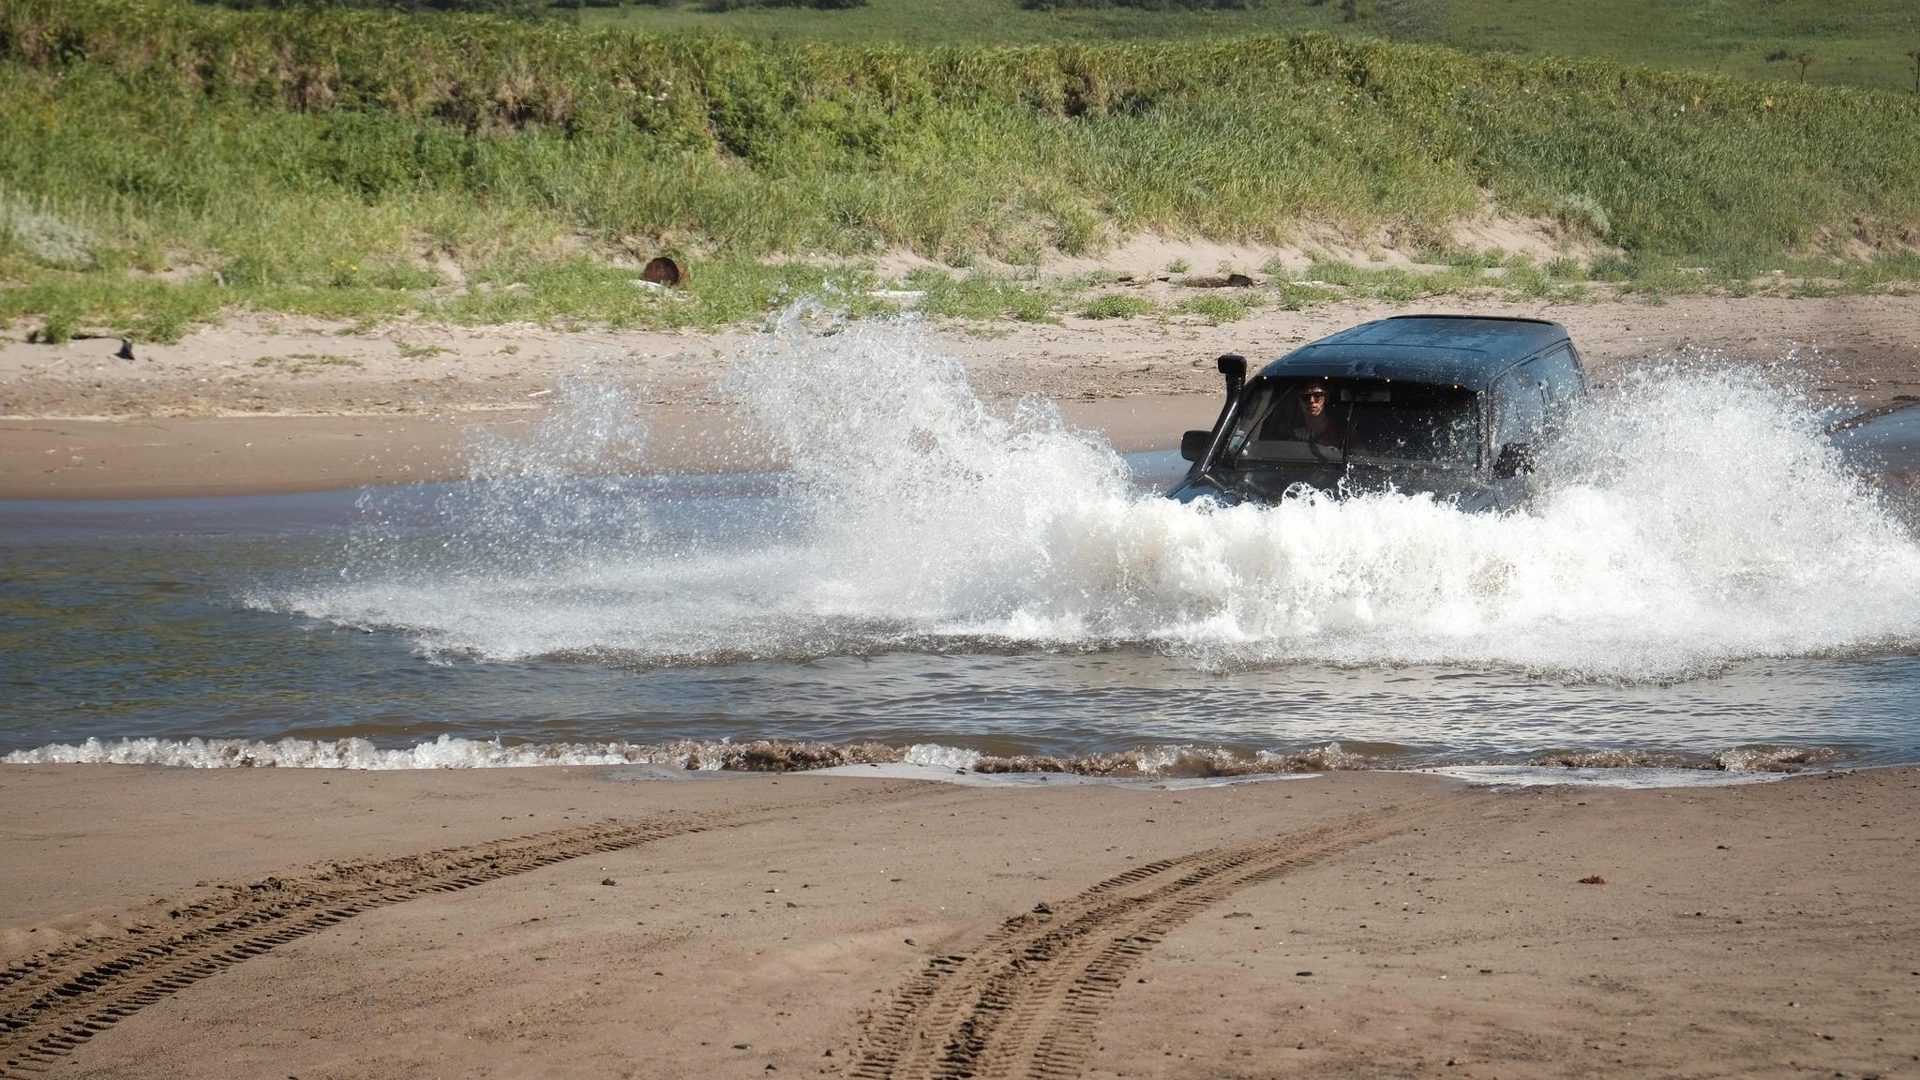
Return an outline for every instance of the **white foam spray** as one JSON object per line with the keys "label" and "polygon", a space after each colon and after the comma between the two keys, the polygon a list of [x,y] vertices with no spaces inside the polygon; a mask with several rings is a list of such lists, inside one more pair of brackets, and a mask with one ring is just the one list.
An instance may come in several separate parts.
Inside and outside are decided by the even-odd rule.
{"label": "white foam spray", "polygon": [[[779,772],[907,765],[933,776],[1017,777],[1048,773],[1115,779],[1207,778],[1305,774],[1409,765],[1354,753],[1333,742],[1289,752],[1235,753],[1215,746],[1155,746],[1095,754],[994,756],[970,748],[923,742],[902,747],[878,743],[825,744],[772,740],[682,740],[657,743],[618,741],[517,743],[444,735],[408,747],[381,747],[364,738],[255,740],[210,738],[92,738],[74,744],[54,744],[0,754],[0,763],[16,765],[106,764],[211,769],[240,768],[346,769],[372,771],[638,765],[696,772]],[[1517,778],[1511,782],[1553,782],[1552,777],[1666,776],[1676,784],[1707,773],[1733,776],[1788,775],[1836,758],[1819,748],[1741,747],[1706,755],[1622,751],[1550,756],[1519,764],[1428,767],[1425,772]]]}
{"label": "white foam spray", "polygon": [[[400,630],[426,651],[505,661],[545,655],[600,656],[640,664],[794,658],[898,648],[1091,648],[1142,644],[1213,667],[1303,662],[1507,666],[1574,678],[1663,681],[1698,675],[1750,656],[1858,655],[1920,644],[1920,546],[1825,443],[1813,409],[1748,372],[1646,375],[1589,405],[1541,465],[1539,498],[1526,512],[1469,516],[1429,497],[1392,494],[1228,508],[1178,504],[1132,489],[1123,460],[1095,436],[1070,429],[1047,403],[1027,400],[1007,414],[988,409],[918,321],[868,322],[815,334],[795,314],[739,360],[728,384],[744,418],[738,437],[768,440],[790,463],[777,509],[750,528],[656,534],[643,493],[604,476],[629,464],[640,436],[623,422],[617,391],[582,392],[519,470],[513,513],[484,509],[469,523],[453,512],[430,552],[373,530],[343,579],[263,599],[270,606],[349,626]],[[597,472],[596,488],[568,478]]]}

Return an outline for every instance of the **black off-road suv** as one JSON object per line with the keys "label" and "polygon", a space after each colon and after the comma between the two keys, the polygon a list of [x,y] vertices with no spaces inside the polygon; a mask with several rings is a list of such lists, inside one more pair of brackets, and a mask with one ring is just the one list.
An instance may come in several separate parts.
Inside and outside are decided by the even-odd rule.
{"label": "black off-road suv", "polygon": [[1434,493],[1467,510],[1502,509],[1525,499],[1534,454],[1587,389],[1581,359],[1562,325],[1544,320],[1492,317],[1419,315],[1390,318],[1357,326],[1294,350],[1248,380],[1246,359],[1230,353],[1217,361],[1226,381],[1226,401],[1212,430],[1185,432],[1180,451],[1193,467],[1168,496],[1183,501],[1270,502],[1311,489],[1337,496],[1387,489]]}

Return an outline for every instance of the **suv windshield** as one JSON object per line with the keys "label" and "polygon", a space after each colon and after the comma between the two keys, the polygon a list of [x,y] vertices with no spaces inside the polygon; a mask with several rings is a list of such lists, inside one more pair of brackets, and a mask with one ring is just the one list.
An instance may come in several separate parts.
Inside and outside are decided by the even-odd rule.
{"label": "suv windshield", "polygon": [[1477,395],[1462,388],[1380,380],[1301,378],[1258,380],[1249,391],[1222,452],[1222,465],[1242,469],[1273,465],[1315,463],[1476,467],[1481,453]]}

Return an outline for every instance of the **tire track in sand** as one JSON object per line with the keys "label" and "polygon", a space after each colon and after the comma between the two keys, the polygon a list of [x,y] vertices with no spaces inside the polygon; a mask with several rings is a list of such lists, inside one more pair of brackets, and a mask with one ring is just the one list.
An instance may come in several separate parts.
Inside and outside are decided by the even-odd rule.
{"label": "tire track in sand", "polygon": [[39,1073],[82,1043],[140,1009],[238,963],[373,909],[436,893],[452,892],[588,855],[611,852],[662,839],[752,824],[779,814],[857,800],[868,801],[913,794],[914,788],[873,786],[815,801],[633,821],[612,821],[386,859],[334,862],[305,874],[266,877],[171,909],[164,923],[134,926],[121,934],[84,939],[15,963],[0,971],[0,1079]]}
{"label": "tire track in sand", "polygon": [[1038,904],[1033,911],[1009,920],[974,952],[938,957],[897,992],[889,1007],[870,1016],[850,1075],[863,1080],[952,1080],[964,1077],[1065,1078],[1081,1074],[1089,1054],[1094,1026],[1128,970],[1175,927],[1237,891],[1412,827],[1434,804],[1427,802],[1361,813],[1327,825],[1255,843],[1219,847],[1139,866],[1095,885],[1069,900]]}

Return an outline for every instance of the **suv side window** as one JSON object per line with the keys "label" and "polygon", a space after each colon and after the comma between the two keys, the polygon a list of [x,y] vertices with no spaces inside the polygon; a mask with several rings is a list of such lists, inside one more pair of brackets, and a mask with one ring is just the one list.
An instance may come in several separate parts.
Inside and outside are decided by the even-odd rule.
{"label": "suv side window", "polygon": [[1493,385],[1493,401],[1496,412],[1494,450],[1496,457],[1504,446],[1515,443],[1532,444],[1538,442],[1547,420],[1547,402],[1542,389],[1542,382],[1535,370],[1535,363],[1530,362],[1510,371]]}
{"label": "suv side window", "polygon": [[1525,365],[1522,370],[1529,372],[1539,381],[1543,390],[1550,419],[1556,421],[1586,392],[1584,375],[1578,356],[1570,342],[1563,343]]}

